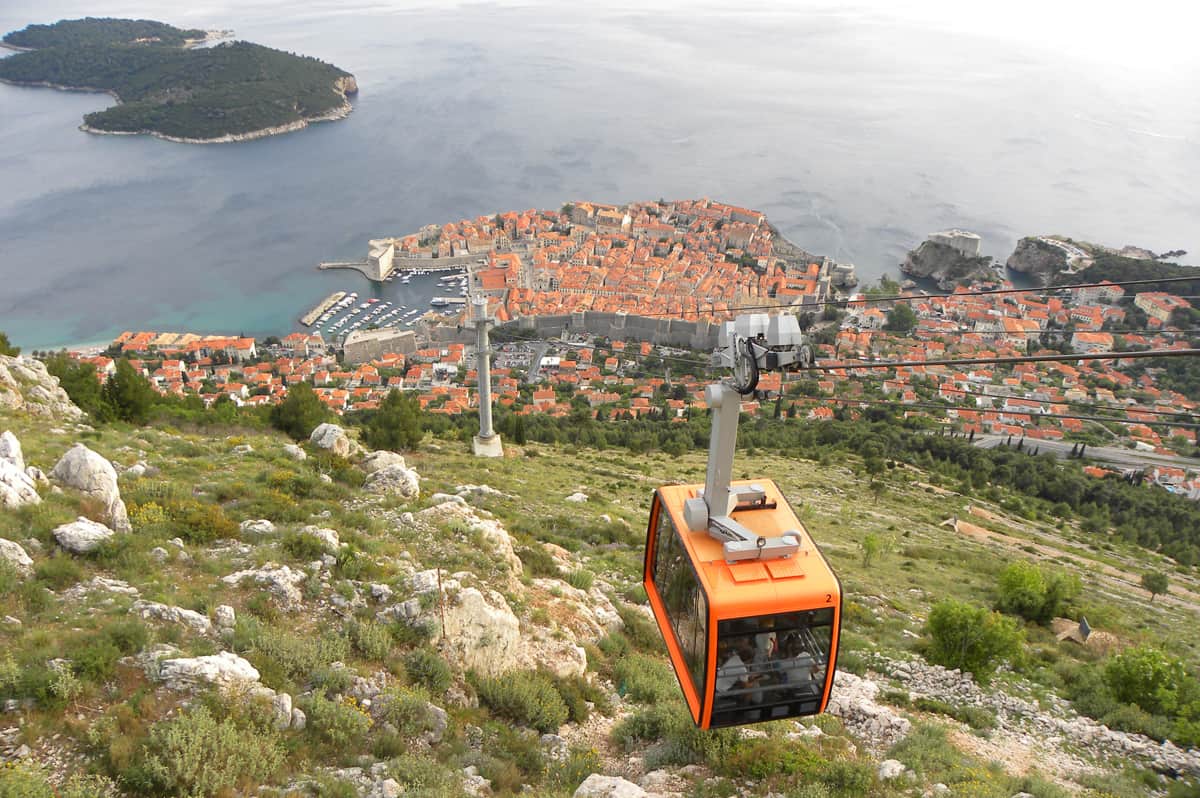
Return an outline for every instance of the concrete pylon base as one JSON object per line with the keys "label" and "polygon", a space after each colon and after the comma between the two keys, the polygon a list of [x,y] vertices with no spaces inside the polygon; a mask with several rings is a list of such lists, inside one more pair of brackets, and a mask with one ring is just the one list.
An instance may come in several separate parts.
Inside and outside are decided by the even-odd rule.
{"label": "concrete pylon base", "polygon": [[500,434],[494,434],[486,438],[476,435],[473,439],[473,452],[476,457],[503,457],[503,451]]}

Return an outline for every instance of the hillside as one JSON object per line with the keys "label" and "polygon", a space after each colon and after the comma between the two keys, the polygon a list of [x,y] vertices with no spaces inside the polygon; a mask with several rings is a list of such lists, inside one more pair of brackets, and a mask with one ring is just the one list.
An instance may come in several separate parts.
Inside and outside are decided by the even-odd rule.
{"label": "hillside", "polygon": [[1130,280],[1152,280],[1183,277],[1188,279],[1162,283],[1158,285],[1139,286],[1138,291],[1161,291],[1179,296],[1192,297],[1200,294],[1200,268],[1148,259],[1131,258],[1109,252],[1094,252],[1094,262],[1086,268],[1070,274],[1057,274],[1052,283],[1061,285],[1075,283],[1094,283],[1106,280],[1116,282]]}
{"label": "hillside", "polygon": [[5,43],[33,49],[0,60],[0,79],[14,83],[95,90],[112,93],[120,104],[85,116],[84,130],[107,133],[148,133],[175,140],[206,142],[247,138],[301,128],[309,122],[343,117],[351,110],[346,97],[358,90],[352,75],[327,63],[246,42],[234,42],[194,49],[185,46],[205,33],[144,21],[88,19],[31,27],[6,35]]}
{"label": "hillside", "polygon": [[[882,468],[853,454],[834,460],[739,452],[736,474],[776,479],[841,576],[848,602],[832,712],[817,718],[701,734],[691,728],[639,587],[646,509],[656,484],[703,480],[705,452],[644,453],[527,443],[498,461],[472,458],[456,428],[430,435],[406,455],[365,451],[350,437],[327,427],[299,445],[276,433],[230,424],[199,428],[90,424],[62,404],[51,377],[15,358],[1,358],[9,396],[0,426],[0,482],[33,484],[21,507],[0,507],[0,594],[0,757],[21,763],[0,768],[0,795],[50,795],[44,784],[77,773],[59,795],[166,795],[387,796],[405,795],[844,796],[1097,796],[1188,795],[1200,773],[1200,754],[1112,728],[1153,719],[1106,696],[1096,681],[1125,645],[1154,644],[1187,663],[1175,697],[1194,696],[1200,582],[1194,570],[1035,509],[999,485],[965,496],[936,466]],[[1099,630],[1088,647],[1057,640],[1049,625],[1024,624],[1025,644],[988,684],[929,663],[929,612],[947,598],[991,607],[1001,573],[1014,561],[1078,579],[1081,591],[1060,608]],[[1169,569],[1171,590],[1154,600],[1137,585],[1142,572]],[[1105,698],[1107,727],[1090,717]]]}

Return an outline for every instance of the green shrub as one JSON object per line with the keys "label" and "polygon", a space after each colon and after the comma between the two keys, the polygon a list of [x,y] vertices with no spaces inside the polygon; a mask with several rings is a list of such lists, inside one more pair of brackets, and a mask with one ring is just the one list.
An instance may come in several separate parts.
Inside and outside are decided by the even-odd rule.
{"label": "green shrub", "polygon": [[823,762],[822,758],[806,748],[780,738],[751,739],[737,746],[728,759],[719,763],[718,772],[733,778],[749,778],[760,780],[778,776],[784,776],[815,771]]}
{"label": "green shrub", "polygon": [[318,737],[340,753],[358,749],[362,746],[373,723],[370,715],[352,699],[332,700],[319,693],[315,693],[301,703],[306,714],[308,726]]}
{"label": "green shrub", "polygon": [[587,681],[586,677],[577,675],[567,676],[560,676],[547,671],[542,672],[551,680],[568,709],[568,719],[573,722],[582,723],[588,719],[590,712],[588,706],[589,702],[601,709],[607,709],[607,701],[602,691]]}
{"label": "green shrub", "polygon": [[610,737],[627,752],[638,749],[642,744],[662,739],[666,734],[677,708],[669,705],[658,705],[637,709],[614,726]]}
{"label": "green shrub", "polygon": [[959,706],[934,698],[922,697],[913,701],[912,706],[917,710],[942,714],[967,724],[974,729],[994,729],[996,725],[996,716],[994,711],[987,708],[963,705]]}
{"label": "green shrub", "polygon": [[192,499],[181,500],[168,502],[165,508],[175,532],[187,542],[198,544],[207,544],[219,539],[230,539],[237,538],[239,533],[239,525],[227,517],[220,505],[203,503]]}
{"label": "green shrub", "polygon": [[567,574],[566,579],[567,583],[579,590],[586,592],[591,589],[595,579],[595,574],[587,569],[578,569]]}
{"label": "green shrub", "polygon": [[561,570],[555,558],[539,543],[535,541],[526,546],[521,546],[516,549],[516,553],[521,560],[524,568],[531,576],[557,578],[561,578]]}
{"label": "green shrub", "polygon": [[83,570],[79,565],[70,555],[63,552],[58,552],[35,565],[35,578],[52,589],[58,591],[77,583],[83,578]]}
{"label": "green shrub", "polygon": [[394,726],[399,734],[406,738],[413,738],[431,729],[434,721],[434,715],[430,708],[426,696],[417,691],[400,688],[393,688],[383,693],[377,700],[381,704],[380,719]]}
{"label": "green shrub", "polygon": [[107,636],[99,635],[82,645],[75,648],[71,653],[72,666],[75,674],[85,679],[95,682],[103,681],[111,676],[115,668],[116,662],[121,656],[122,652]]}
{"label": "green shrub", "polygon": [[642,651],[659,652],[663,647],[663,640],[656,623],[638,608],[623,604],[618,604],[617,611],[623,625],[625,635],[633,646]]}
{"label": "green shrub", "polygon": [[633,653],[616,661],[613,666],[613,676],[619,693],[635,701],[646,703],[658,703],[674,700],[678,694],[677,681],[671,669],[661,661],[642,654]]}
{"label": "green shrub", "polygon": [[306,562],[320,559],[328,553],[324,544],[314,536],[296,531],[290,531],[283,536],[280,541],[280,547],[295,559]]}
{"label": "green shrub", "polygon": [[1178,708],[1180,692],[1188,678],[1186,666],[1180,661],[1169,656],[1159,649],[1148,646],[1140,646],[1125,650],[1111,657],[1104,669],[1104,679],[1115,698],[1120,702],[1136,705],[1149,713],[1162,714],[1171,714]]}
{"label": "green shrub", "polygon": [[235,634],[235,647],[248,656],[265,674],[300,681],[319,668],[326,666],[335,661],[345,660],[350,652],[350,644],[346,638],[333,633],[318,635],[299,635],[261,622],[253,618],[244,616],[238,617],[238,628]]}
{"label": "green shrub", "polygon": [[139,770],[160,790],[172,795],[187,796],[211,795],[269,779],[282,764],[283,756],[277,737],[268,726],[242,727],[229,717],[218,722],[204,705],[196,705],[172,719],[158,723],[152,727]]}
{"label": "green shrub", "polygon": [[816,777],[819,782],[837,795],[856,796],[870,794],[875,782],[875,771],[869,763],[840,760],[824,762],[816,770]]}
{"label": "green shrub", "polygon": [[488,753],[479,765],[482,776],[493,782],[493,792],[519,794],[524,784],[535,784],[540,781],[545,771],[546,763],[538,735],[530,731],[499,724],[488,724],[483,750]]}
{"label": "green shrub", "polygon": [[460,783],[458,777],[437,761],[429,757],[406,754],[397,757],[388,762],[388,775],[400,783],[406,795],[431,797],[458,794]]}
{"label": "green shrub", "polygon": [[485,677],[471,674],[470,679],[482,703],[502,717],[533,728],[543,733],[555,732],[568,718],[569,710],[550,679],[538,672],[511,673],[501,677]]}
{"label": "green shrub", "polygon": [[451,668],[442,657],[432,650],[424,648],[419,648],[405,654],[403,660],[405,669],[410,678],[427,689],[433,695],[438,696],[443,695],[452,684],[453,676]]}
{"label": "green shrub", "polygon": [[1042,624],[1046,623],[1063,612],[1065,605],[1077,597],[1081,588],[1077,575],[1048,571],[1028,561],[1021,560],[1009,564],[999,575],[997,588],[998,592],[997,609]]}
{"label": "green shrub", "polygon": [[22,583],[22,580],[15,567],[6,560],[0,560],[0,598],[4,598],[16,592]]}
{"label": "green shrub", "polygon": [[933,607],[928,617],[927,630],[933,640],[926,653],[926,658],[936,664],[971,672],[980,683],[985,684],[1002,661],[1016,659],[1020,654],[1024,635],[1013,619],[966,603],[952,600],[943,600]]}
{"label": "green shrub", "polygon": [[128,618],[112,622],[104,630],[104,634],[116,647],[122,654],[127,655],[141,651],[148,643],[150,639],[150,631],[144,622],[136,618]]}
{"label": "green shrub", "polygon": [[368,660],[381,661],[385,659],[391,651],[394,644],[391,634],[386,627],[373,621],[354,621],[349,627],[349,636],[355,650]]}

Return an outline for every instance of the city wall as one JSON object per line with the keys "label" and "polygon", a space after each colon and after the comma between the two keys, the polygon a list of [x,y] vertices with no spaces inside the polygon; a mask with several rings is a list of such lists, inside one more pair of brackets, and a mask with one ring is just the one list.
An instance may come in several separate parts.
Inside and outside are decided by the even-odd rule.
{"label": "city wall", "polygon": [[[498,340],[526,338],[559,338],[564,332],[601,336],[616,340],[630,339],[660,345],[704,351],[716,349],[719,324],[705,321],[696,322],[667,318],[638,316],[609,312],[581,312],[521,318],[495,327]],[[473,342],[473,332],[466,328],[460,329],[442,326],[431,331],[431,340],[438,343],[460,342],[467,343]]]}

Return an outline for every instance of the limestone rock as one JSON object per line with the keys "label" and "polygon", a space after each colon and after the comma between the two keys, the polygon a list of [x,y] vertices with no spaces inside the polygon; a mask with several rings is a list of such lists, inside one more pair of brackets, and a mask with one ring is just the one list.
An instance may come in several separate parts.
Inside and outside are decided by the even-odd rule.
{"label": "limestone rock", "polygon": [[213,626],[207,617],[200,613],[175,606],[154,602],[140,600],[135,602],[130,611],[136,613],[144,619],[154,619],[170,623],[177,623],[185,625],[198,634],[209,635],[213,633]]}
{"label": "limestone rock", "polygon": [[306,715],[302,710],[297,707],[293,707],[290,728],[297,731],[301,731],[305,729],[306,725]]}
{"label": "limestone rock", "polygon": [[169,560],[170,556],[169,552],[164,547],[154,547],[149,553],[150,558],[159,564],[163,564]]}
{"label": "limestone rock", "polygon": [[236,455],[245,455],[253,453],[254,450],[252,446],[248,444],[238,444],[232,449],[232,453]]}
{"label": "limestone rock", "polygon": [[274,534],[276,530],[275,525],[270,520],[264,519],[248,519],[240,522],[239,529],[241,533],[270,534]]}
{"label": "limestone rock", "polygon": [[[37,491],[38,479],[27,470],[19,441],[12,432],[7,430],[0,435],[0,507],[17,507],[29,504],[38,504],[41,500]],[[37,469],[33,469],[38,474],[42,473]]]}
{"label": "limestone rock", "polygon": [[466,501],[464,497],[456,494],[439,493],[432,494],[429,498],[430,503],[433,505],[452,503],[465,505]]}
{"label": "limestone rock", "polygon": [[225,688],[242,686],[259,681],[259,673],[249,662],[237,655],[226,651],[215,655],[187,658],[166,659],[159,664],[158,679],[172,689],[183,689],[203,685],[214,685]]}
{"label": "limestone rock", "polygon": [[329,423],[323,423],[314,429],[310,436],[310,442],[318,448],[328,451],[337,456],[348,457],[352,454],[356,445],[347,435],[344,429],[337,425]]}
{"label": "limestone rock", "polygon": [[[474,587],[465,587],[445,603],[445,622],[447,658],[461,665],[463,670],[474,669],[486,675],[497,675],[513,669],[520,663],[521,642],[519,621],[501,594],[490,590],[485,593]],[[432,625],[434,632],[433,642],[437,644],[441,638],[442,626],[438,623]]]}
{"label": "limestone rock", "polygon": [[906,766],[902,763],[893,759],[887,759],[879,764],[877,771],[878,778],[882,781],[892,780],[898,778],[904,774],[906,770]]}
{"label": "limestone rock", "polygon": [[60,484],[80,491],[104,504],[109,522],[116,531],[127,532],[132,530],[124,503],[120,498],[116,471],[108,460],[82,444],[78,443],[60,459],[51,472],[50,477]]}
{"label": "limestone rock", "polygon": [[520,590],[519,578],[523,571],[523,564],[515,552],[513,539],[499,521],[485,517],[473,507],[460,503],[447,502],[435,505],[416,514],[416,520],[441,528],[449,526],[467,529],[461,543],[472,545],[476,535],[487,549],[487,554],[505,565],[510,578],[510,587],[514,590]]}
{"label": "limestone rock", "polygon": [[420,496],[419,475],[415,470],[397,465],[390,465],[382,468],[369,475],[363,486],[364,491],[379,494],[394,494],[405,500],[411,501],[416,499]]}
{"label": "limestone rock", "polygon": [[582,503],[588,501],[588,495],[582,492],[577,492],[565,497],[565,501],[573,503]]}
{"label": "limestone rock", "polygon": [[24,411],[32,415],[50,418],[60,421],[78,421],[84,417],[83,411],[73,404],[54,376],[49,374],[44,364],[38,359],[0,355],[0,407]]}
{"label": "limestone rock", "polygon": [[286,444],[283,448],[284,454],[290,458],[297,461],[305,461],[307,458],[307,454],[302,448],[295,444]]}
{"label": "limestone rock", "polygon": [[228,605],[218,605],[214,611],[214,618],[216,627],[222,631],[235,629],[236,624],[236,614],[234,608]]}
{"label": "limestone rock", "polygon": [[298,609],[302,604],[303,598],[299,585],[307,579],[307,575],[303,571],[295,570],[286,565],[269,562],[258,568],[243,570],[223,577],[221,581],[231,585],[237,585],[248,579],[264,587],[276,598],[283,609],[290,611]]}
{"label": "limestone rock", "polygon": [[0,436],[0,461],[7,461],[19,471],[24,471],[26,467],[23,457],[22,447],[19,441],[11,431],[5,430]]}
{"label": "limestone rock", "polygon": [[339,533],[335,530],[330,528],[321,528],[314,525],[308,525],[301,530],[301,534],[314,538],[329,552],[335,552],[341,548],[344,544],[340,541]]}
{"label": "limestone rock", "polygon": [[4,561],[22,577],[27,577],[31,575],[33,570],[33,561],[28,555],[22,546],[15,542],[0,538],[0,561]]}
{"label": "limestone rock", "polygon": [[875,682],[845,671],[839,671],[836,676],[835,683],[827,708],[830,714],[840,717],[848,729],[867,743],[869,747],[877,751],[885,750],[907,735],[911,729],[911,723],[889,707],[875,702],[880,688]]}
{"label": "limestone rock", "polygon": [[454,492],[461,495],[496,496],[508,496],[506,494],[485,484],[476,485],[472,484],[457,485]]}
{"label": "limestone rock", "polygon": [[609,776],[593,773],[584,780],[575,791],[573,798],[646,798],[647,792],[637,785],[621,777]]}
{"label": "limestone rock", "polygon": [[364,458],[361,464],[362,469],[369,475],[386,467],[393,466],[398,466],[401,468],[408,468],[404,457],[397,453],[384,450],[373,451]]}
{"label": "limestone rock", "polygon": [[108,527],[81,516],[75,521],[64,524],[54,529],[52,533],[61,547],[75,554],[83,554],[93,551],[103,543],[113,537],[114,531]]}
{"label": "limestone rock", "polygon": [[274,724],[276,729],[281,730],[288,729],[292,724],[293,701],[292,697],[287,693],[277,693],[271,700],[272,711],[274,716]]}

